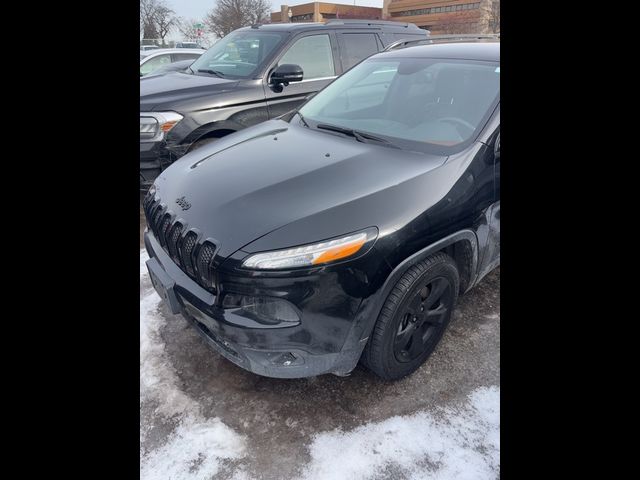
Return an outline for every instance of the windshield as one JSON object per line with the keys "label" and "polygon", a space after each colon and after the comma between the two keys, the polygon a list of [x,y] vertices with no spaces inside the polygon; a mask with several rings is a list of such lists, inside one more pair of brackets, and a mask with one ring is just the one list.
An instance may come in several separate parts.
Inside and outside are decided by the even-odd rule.
{"label": "windshield", "polygon": [[215,44],[190,66],[195,74],[200,70],[211,71],[225,77],[238,78],[249,78],[255,74],[282,39],[284,34],[278,32],[238,31],[229,34]]}
{"label": "windshield", "polygon": [[475,137],[477,131],[481,128],[499,100],[500,88],[499,63],[442,59],[408,58],[385,59],[379,58],[366,61],[350,70],[319,93],[300,109],[300,113],[311,127],[325,128],[331,126],[373,134],[401,148],[417,151],[446,153]]}

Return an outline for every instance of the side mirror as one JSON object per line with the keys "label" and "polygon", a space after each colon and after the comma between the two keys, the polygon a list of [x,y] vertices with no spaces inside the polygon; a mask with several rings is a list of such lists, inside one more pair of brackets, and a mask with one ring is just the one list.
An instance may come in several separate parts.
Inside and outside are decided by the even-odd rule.
{"label": "side mirror", "polygon": [[500,157],[500,134],[499,132],[495,142],[494,149],[494,157],[497,159],[501,158]]}
{"label": "side mirror", "polygon": [[292,64],[284,64],[277,67],[272,73],[270,79],[270,84],[275,85],[282,85],[287,86],[291,82],[297,82],[302,81],[303,77],[303,72],[302,68],[298,65]]}

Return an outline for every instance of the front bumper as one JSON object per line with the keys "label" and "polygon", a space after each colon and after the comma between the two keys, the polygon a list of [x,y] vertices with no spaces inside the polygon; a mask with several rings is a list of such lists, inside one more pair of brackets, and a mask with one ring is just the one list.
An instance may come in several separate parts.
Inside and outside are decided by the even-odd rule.
{"label": "front bumper", "polygon": [[[362,298],[354,294],[352,283],[349,294],[341,289],[342,279],[337,272],[326,272],[288,279],[278,278],[256,278],[249,276],[241,278],[231,273],[219,273],[219,284],[228,286],[215,294],[204,289],[178,267],[160,245],[151,232],[145,232],[145,245],[150,257],[147,264],[154,286],[172,312],[181,314],[192,323],[213,349],[238,366],[260,375],[279,378],[300,378],[329,373],[346,376],[357,364],[368,338],[363,338],[357,320]],[[245,295],[252,289],[262,295],[286,298],[298,308],[301,314],[300,323],[293,326],[248,324],[246,319],[222,308],[220,298],[235,289]]]}

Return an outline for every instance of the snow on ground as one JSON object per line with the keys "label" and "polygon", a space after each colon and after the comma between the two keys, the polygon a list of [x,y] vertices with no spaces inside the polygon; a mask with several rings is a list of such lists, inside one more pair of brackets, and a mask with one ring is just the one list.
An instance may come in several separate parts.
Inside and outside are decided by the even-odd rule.
{"label": "snow on ground", "polygon": [[[350,480],[391,478],[395,479],[478,480],[499,478],[500,443],[499,434],[499,387],[483,387],[474,390],[462,404],[423,411],[409,416],[396,416],[377,423],[368,423],[348,432],[337,430],[317,433],[308,447],[311,462],[300,466],[302,480]],[[159,333],[166,320],[159,312],[160,299],[150,285],[145,263],[148,258],[143,249],[140,258],[141,292],[140,315],[140,404],[154,404],[153,418],[141,417],[140,442],[144,442],[151,427],[160,418],[177,421],[177,425],[160,446],[151,452],[141,452],[141,480],[209,480],[225,466],[225,472],[237,480],[250,480],[254,478],[246,468],[251,455],[250,440],[235,432],[216,417],[208,418],[201,412],[200,405],[180,389],[178,378],[165,352],[165,345]],[[244,460],[245,465],[230,469],[230,460]],[[274,458],[274,465],[257,466],[266,471],[277,469],[278,460]]]}
{"label": "snow on ground", "polygon": [[499,389],[483,387],[474,391],[469,397],[467,403],[457,408],[444,408],[403,417],[393,417],[379,423],[368,424],[346,433],[337,431],[318,434],[310,446],[311,461],[304,471],[304,480],[357,480],[374,478],[386,471],[391,478],[424,479],[461,479],[468,480],[494,479],[499,477],[499,453],[500,449],[499,426]]}
{"label": "snow on ground", "polygon": [[[178,420],[178,425],[162,447],[141,458],[141,480],[207,480],[217,473],[223,460],[242,458],[245,451],[245,439],[228,427],[217,418],[205,418],[200,411],[199,405],[191,398],[179,389],[176,375],[166,356],[160,332],[165,320],[158,312],[160,299],[151,286],[147,284],[141,292],[140,317],[140,403],[151,402],[157,405],[154,415]],[[149,258],[143,250],[140,257],[141,282],[148,278],[144,262]],[[145,440],[151,419],[141,418],[141,443]]]}

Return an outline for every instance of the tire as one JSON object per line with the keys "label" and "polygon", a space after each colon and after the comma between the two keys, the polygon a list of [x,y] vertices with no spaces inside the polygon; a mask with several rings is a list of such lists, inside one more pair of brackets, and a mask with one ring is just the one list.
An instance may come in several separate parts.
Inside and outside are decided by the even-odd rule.
{"label": "tire", "polygon": [[437,253],[410,267],[398,281],[385,301],[362,356],[361,360],[364,365],[384,380],[396,380],[411,374],[423,364],[431,354],[439,342],[450,321],[452,312],[457,300],[459,289],[459,274],[454,260],[444,253]]}

